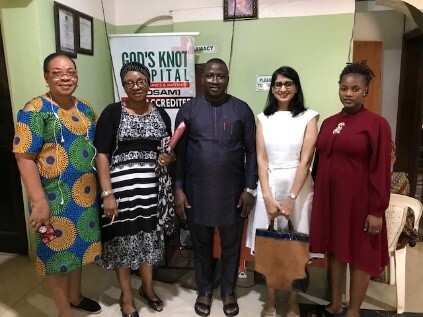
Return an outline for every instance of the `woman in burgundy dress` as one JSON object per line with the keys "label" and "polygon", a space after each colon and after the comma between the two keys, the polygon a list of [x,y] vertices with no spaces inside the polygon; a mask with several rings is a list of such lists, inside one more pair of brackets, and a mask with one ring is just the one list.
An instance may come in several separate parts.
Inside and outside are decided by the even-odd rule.
{"label": "woman in burgundy dress", "polygon": [[348,64],[342,71],[339,82],[339,97],[343,106],[342,111],[326,119],[322,124],[317,141],[315,163],[313,170],[315,185],[310,234],[311,252],[320,253],[327,253],[329,261],[328,273],[331,291],[330,305],[317,307],[309,315],[328,316],[342,312],[342,290],[346,269],[346,263],[350,265],[351,276],[350,303],[346,317],[358,317],[360,308],[372,275],[379,275],[380,271],[388,262],[388,253],[385,211],[389,204],[390,190],[390,166],[391,134],[389,124],[384,118],[365,109],[363,105],[364,97],[368,94],[369,83],[374,75],[365,62]]}

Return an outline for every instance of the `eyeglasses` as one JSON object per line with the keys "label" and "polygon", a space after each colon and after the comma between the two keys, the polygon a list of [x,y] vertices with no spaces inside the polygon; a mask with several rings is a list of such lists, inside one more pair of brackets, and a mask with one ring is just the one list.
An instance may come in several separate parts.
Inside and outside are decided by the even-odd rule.
{"label": "eyeglasses", "polygon": [[225,80],[229,77],[228,75],[220,74],[214,75],[216,74],[206,74],[202,76],[207,80],[205,81],[213,81],[216,77],[217,79],[217,81],[221,81],[222,82],[227,81]]}
{"label": "eyeglasses", "polygon": [[273,86],[273,88],[278,89],[278,90],[282,89],[283,85],[288,90],[292,88],[296,84],[292,81],[287,81],[283,82],[275,82]]}
{"label": "eyeglasses", "polygon": [[56,69],[54,70],[46,71],[49,73],[55,78],[58,79],[63,78],[61,77],[66,76],[68,77],[73,78],[77,77],[77,73],[78,74],[76,69],[72,69],[65,71],[60,70]]}
{"label": "eyeglasses", "polygon": [[144,79],[140,79],[135,82],[131,81],[122,82],[125,89],[130,89],[134,88],[135,85],[142,88],[142,87],[146,87],[148,85],[148,81]]}

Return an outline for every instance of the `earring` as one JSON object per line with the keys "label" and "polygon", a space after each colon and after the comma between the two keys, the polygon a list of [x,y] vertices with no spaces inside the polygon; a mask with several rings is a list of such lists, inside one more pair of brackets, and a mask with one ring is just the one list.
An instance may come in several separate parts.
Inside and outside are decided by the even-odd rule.
{"label": "earring", "polygon": [[364,97],[368,94],[366,93],[364,93],[363,96]]}

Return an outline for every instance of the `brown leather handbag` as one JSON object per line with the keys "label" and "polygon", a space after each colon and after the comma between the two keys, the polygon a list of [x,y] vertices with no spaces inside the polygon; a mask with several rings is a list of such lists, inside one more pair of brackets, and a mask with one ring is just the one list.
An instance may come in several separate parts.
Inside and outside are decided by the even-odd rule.
{"label": "brown leather handbag", "polygon": [[255,246],[255,271],[264,275],[267,285],[272,288],[286,290],[296,290],[306,292],[308,284],[308,274],[306,267],[309,260],[309,236],[305,234],[294,232],[291,221],[288,221],[289,232],[280,232],[273,230],[273,220],[268,229],[256,229]]}

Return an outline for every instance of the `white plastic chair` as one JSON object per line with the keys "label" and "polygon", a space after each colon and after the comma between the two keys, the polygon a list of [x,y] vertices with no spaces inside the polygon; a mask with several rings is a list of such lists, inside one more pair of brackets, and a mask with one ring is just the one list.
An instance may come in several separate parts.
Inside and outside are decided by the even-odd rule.
{"label": "white plastic chair", "polygon": [[[405,269],[406,247],[396,250],[397,243],[406,221],[408,208],[411,208],[415,216],[414,229],[419,230],[419,223],[423,208],[422,203],[418,200],[414,198],[397,194],[391,194],[388,208],[385,213],[386,218],[388,242],[388,247],[390,259],[389,267],[390,277],[390,285],[396,285],[397,301],[397,314],[403,314],[405,307]],[[349,303],[350,291],[350,284],[349,267],[347,267],[346,278],[345,301]]]}
{"label": "white plastic chair", "polygon": [[407,215],[408,207],[413,211],[415,220],[414,223],[414,229],[418,231],[419,227],[419,223],[422,213],[423,207],[421,202],[414,198],[402,195],[395,194],[391,194],[389,207],[386,212],[386,216],[388,237],[388,244],[390,256],[389,272],[390,276],[389,281],[390,285],[396,285],[397,301],[397,313],[400,314],[404,312],[405,308],[405,284],[406,254],[407,246],[401,249],[397,250],[396,249],[398,239],[404,227]]}

